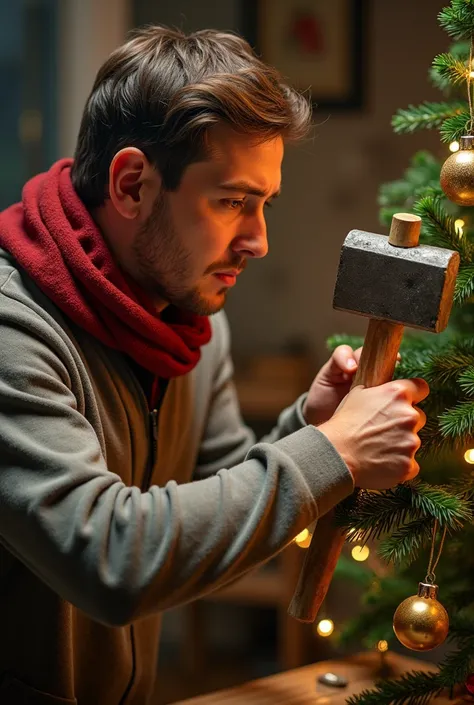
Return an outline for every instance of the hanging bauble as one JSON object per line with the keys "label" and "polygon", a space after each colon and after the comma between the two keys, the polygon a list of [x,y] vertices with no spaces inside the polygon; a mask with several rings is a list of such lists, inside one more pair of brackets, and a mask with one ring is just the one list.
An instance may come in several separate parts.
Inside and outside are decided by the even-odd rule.
{"label": "hanging bauble", "polygon": [[441,187],[448,199],[457,204],[463,206],[474,206],[474,135],[468,135],[460,138],[460,149],[448,157],[442,167],[440,175],[440,181]]}
{"label": "hanging bauble", "polygon": [[417,595],[408,598],[401,603],[395,613],[393,620],[394,631],[399,641],[409,649],[417,651],[426,651],[436,648],[445,640],[449,629],[449,618],[445,609],[437,599],[438,593],[438,586],[433,584],[420,582]]}

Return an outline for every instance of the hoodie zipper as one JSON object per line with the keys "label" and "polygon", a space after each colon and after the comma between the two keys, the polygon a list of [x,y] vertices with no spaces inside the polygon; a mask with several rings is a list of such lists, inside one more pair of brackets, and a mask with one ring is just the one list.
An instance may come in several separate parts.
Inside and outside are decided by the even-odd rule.
{"label": "hoodie zipper", "polygon": [[147,491],[149,488],[152,474],[157,455],[158,437],[158,425],[159,411],[156,407],[148,414],[149,430],[149,451],[146,470],[143,480],[141,491]]}
{"label": "hoodie zipper", "polygon": [[154,404],[154,408],[148,412],[148,426],[149,452],[144,476],[141,489],[145,492],[149,489],[151,481],[152,475],[158,452],[158,431],[159,415],[168,386],[169,380],[165,379],[160,381],[159,391],[152,403]]}

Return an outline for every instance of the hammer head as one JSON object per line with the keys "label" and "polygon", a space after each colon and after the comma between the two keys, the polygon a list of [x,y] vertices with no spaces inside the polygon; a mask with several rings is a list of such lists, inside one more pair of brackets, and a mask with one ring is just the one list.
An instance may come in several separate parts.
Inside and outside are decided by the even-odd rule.
{"label": "hammer head", "polygon": [[348,311],[373,318],[388,320],[408,326],[434,332],[441,332],[447,325],[452,305],[454,290],[459,263],[459,253],[447,249],[424,245],[406,248],[391,245],[386,236],[353,229],[347,236],[343,244],[334,295],[333,305],[335,309]]}

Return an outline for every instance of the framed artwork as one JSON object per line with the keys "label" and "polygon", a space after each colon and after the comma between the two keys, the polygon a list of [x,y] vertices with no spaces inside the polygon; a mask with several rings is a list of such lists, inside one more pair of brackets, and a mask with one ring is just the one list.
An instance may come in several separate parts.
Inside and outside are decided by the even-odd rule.
{"label": "framed artwork", "polygon": [[320,109],[348,109],[361,108],[364,103],[363,87],[364,51],[367,40],[365,18],[367,0],[242,0],[242,29],[244,35],[264,61],[276,67],[290,84],[300,90],[310,92],[313,103]]}

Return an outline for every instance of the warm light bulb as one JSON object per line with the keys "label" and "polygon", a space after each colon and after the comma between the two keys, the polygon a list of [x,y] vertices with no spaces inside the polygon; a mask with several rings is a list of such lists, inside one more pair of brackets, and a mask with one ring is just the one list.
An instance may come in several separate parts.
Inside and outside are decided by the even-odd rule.
{"label": "warm light bulb", "polygon": [[388,646],[388,642],[385,640],[380,640],[377,645],[377,648],[379,652],[383,652],[382,653],[387,651],[389,647]]}
{"label": "warm light bulb", "polygon": [[454,141],[449,144],[449,149],[451,152],[455,152],[458,151],[460,146],[458,141]]}
{"label": "warm light bulb", "polygon": [[370,553],[370,549],[366,546],[355,546],[352,550],[351,554],[354,560],[361,562],[366,560]]}
{"label": "warm light bulb", "polygon": [[474,449],[469,449],[465,452],[464,457],[465,461],[470,464],[474,464]]}
{"label": "warm light bulb", "polygon": [[303,531],[298,534],[294,540],[297,545],[302,548],[308,548],[311,542],[312,537],[308,529],[304,529]]}
{"label": "warm light bulb", "polygon": [[458,236],[462,236],[463,234],[463,230],[465,223],[464,219],[458,218],[460,219],[456,219],[454,223],[455,231]]}
{"label": "warm light bulb", "polygon": [[317,628],[317,632],[320,636],[324,637],[328,637],[333,633],[334,629],[334,624],[332,620],[328,619],[323,619],[318,623]]}

